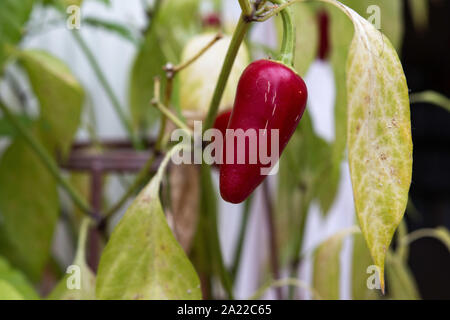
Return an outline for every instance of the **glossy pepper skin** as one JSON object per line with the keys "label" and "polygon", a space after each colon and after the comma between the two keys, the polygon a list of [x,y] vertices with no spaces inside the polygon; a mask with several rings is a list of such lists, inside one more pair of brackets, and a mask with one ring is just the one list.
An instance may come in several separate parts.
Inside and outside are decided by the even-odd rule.
{"label": "glossy pepper skin", "polygon": [[[307,89],[303,80],[290,68],[279,62],[268,60],[258,60],[249,65],[242,74],[238,86],[233,109],[227,129],[241,129],[246,130],[255,129],[257,133],[261,129],[267,129],[268,134],[267,155],[272,155],[270,129],[279,129],[279,154],[280,156],[298,125],[305,109],[307,98]],[[239,203],[245,200],[256,188],[262,182],[266,176],[261,174],[261,168],[267,168],[271,166],[262,164],[259,157],[257,163],[251,165],[248,160],[243,164],[237,164],[237,149],[245,149],[246,159],[250,148],[247,141],[239,146],[235,138],[233,163],[224,162],[220,169],[220,190],[222,198],[226,201],[233,203]],[[224,140],[224,159],[226,159],[227,144],[233,141],[228,135]],[[257,147],[259,153],[259,134]]]}

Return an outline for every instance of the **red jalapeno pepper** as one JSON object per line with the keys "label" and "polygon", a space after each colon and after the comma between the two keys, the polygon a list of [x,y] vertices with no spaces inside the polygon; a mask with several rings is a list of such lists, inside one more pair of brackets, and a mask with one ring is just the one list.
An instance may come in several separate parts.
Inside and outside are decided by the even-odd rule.
{"label": "red jalapeno pepper", "polygon": [[[220,191],[223,199],[232,203],[239,203],[245,200],[264,179],[267,174],[262,174],[261,169],[270,167],[261,156],[261,143],[265,143],[267,150],[262,156],[272,156],[275,151],[280,155],[297,127],[305,109],[307,98],[307,89],[303,80],[289,67],[279,62],[267,60],[258,60],[249,65],[243,73],[238,84],[234,107],[229,121],[223,150],[225,163],[220,166]],[[273,150],[273,129],[278,130],[278,150]],[[245,139],[239,138],[237,132],[233,135],[231,130],[237,130],[241,128],[245,135]],[[245,163],[238,163],[238,155],[245,151]],[[234,155],[227,156],[228,152],[232,150],[234,145]],[[252,163],[251,156],[256,156],[257,161]],[[257,140],[249,141],[256,136]],[[278,156],[274,161],[278,161]]]}

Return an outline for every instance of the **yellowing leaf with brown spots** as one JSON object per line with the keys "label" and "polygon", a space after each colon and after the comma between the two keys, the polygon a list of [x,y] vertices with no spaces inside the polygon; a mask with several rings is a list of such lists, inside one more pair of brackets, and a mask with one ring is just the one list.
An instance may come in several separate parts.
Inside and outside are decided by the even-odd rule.
{"label": "yellowing leaf with brown spots", "polygon": [[347,80],[348,116],[347,137],[349,161],[355,206],[361,228],[375,263],[380,269],[381,284],[384,289],[384,266],[385,256],[394,233],[403,216],[407,203],[412,171],[412,143],[408,89],[404,73],[397,54],[388,39],[354,11],[340,4],[336,3],[351,19],[355,27],[355,34],[351,45],[347,63]]}
{"label": "yellowing leaf with brown spots", "polygon": [[167,223],[159,198],[159,186],[170,155],[170,152],[159,170],[148,186],[143,189],[114,230],[101,258],[97,277],[96,294],[98,299],[175,299],[201,299],[201,295],[199,279],[192,265],[173,235]]}

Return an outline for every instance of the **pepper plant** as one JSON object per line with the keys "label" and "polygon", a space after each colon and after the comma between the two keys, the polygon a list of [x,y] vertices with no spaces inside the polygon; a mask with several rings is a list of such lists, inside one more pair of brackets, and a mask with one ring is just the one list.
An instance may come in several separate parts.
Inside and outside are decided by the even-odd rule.
{"label": "pepper plant", "polygon": [[[116,35],[136,47],[136,55],[130,70],[128,109],[122,106],[94,52],[77,29],[66,31],[83,54],[110,101],[111,111],[120,119],[134,153],[148,155],[147,160],[123,194],[93,205],[88,194],[108,180],[90,184],[87,175],[62,170],[74,151],[75,135],[80,127],[87,127],[92,141],[92,152],[104,155],[109,150],[96,133],[95,121],[82,121],[82,114],[93,115],[86,102],[94,92],[82,85],[68,64],[46,51],[25,48],[22,42],[42,28],[32,13],[52,11],[60,27],[66,25],[68,7],[85,5],[90,0],[0,0],[0,70],[3,84],[17,97],[15,105],[2,92],[0,133],[8,142],[0,160],[0,298],[21,299],[194,299],[233,298],[255,189],[261,185],[268,215],[270,258],[260,287],[253,298],[261,298],[269,288],[276,288],[277,299],[298,298],[295,288],[307,289],[313,299],[339,299],[340,254],[343,240],[353,236],[352,279],[353,299],[420,298],[406,261],[409,243],[427,235],[440,239],[450,248],[450,235],[445,228],[420,230],[409,234],[402,220],[407,206],[412,172],[412,147],[409,91],[398,53],[402,30],[402,1],[382,0],[375,1],[383,15],[382,33],[367,17],[367,9],[373,1],[359,0],[239,0],[241,14],[236,25],[220,27],[220,0],[211,1],[215,13],[202,20],[201,0],[156,0],[146,8],[147,24],[143,30],[121,23],[82,16],[82,28],[98,28]],[[341,175],[341,163],[347,159],[349,164],[357,224],[326,239],[311,253],[314,269],[311,285],[299,281],[298,270],[305,257],[302,249],[309,209],[312,203],[318,203],[323,214],[327,214],[335,200]],[[333,69],[336,87],[335,116],[335,140],[329,144],[315,132],[307,105],[307,88],[302,78],[316,57],[329,62]],[[229,164],[224,161],[231,150],[244,150],[251,155],[251,145],[246,143],[228,149],[227,130],[279,130],[279,155],[271,165],[279,166],[276,194],[272,195],[261,169],[272,169],[266,162]],[[207,163],[174,165],[170,161],[178,154],[205,150],[209,147],[171,140],[174,131],[195,139],[195,121],[201,121],[203,133],[214,127],[225,137],[214,155],[221,161],[214,166]],[[232,266],[224,263],[218,231],[218,203],[221,199],[235,203],[245,202]],[[57,224],[62,221],[67,234],[73,234],[74,262],[70,267],[60,266],[52,249]],[[272,23],[279,32],[280,50],[258,46],[247,37],[248,31],[258,23]],[[20,76],[27,82],[38,103],[37,116],[30,112]],[[448,105],[446,99],[431,93],[413,97]],[[373,288],[367,285],[369,267],[373,267]],[[262,50],[267,58],[252,62],[254,55]],[[78,274],[81,286],[74,289],[70,285]],[[215,185],[212,175],[220,175],[220,186]],[[390,287],[386,294],[385,277]],[[415,14],[423,25],[423,16]],[[395,234],[395,251],[391,246]],[[105,10],[110,3],[104,0]]]}

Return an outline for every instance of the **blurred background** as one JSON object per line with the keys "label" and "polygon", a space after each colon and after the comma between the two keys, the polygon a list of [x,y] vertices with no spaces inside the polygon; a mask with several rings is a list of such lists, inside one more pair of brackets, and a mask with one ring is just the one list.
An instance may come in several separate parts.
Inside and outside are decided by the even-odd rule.
{"label": "blurred background", "polygon": [[[411,104],[414,157],[413,180],[406,219],[409,231],[442,226],[450,228],[450,112],[436,105],[424,102]],[[419,29],[413,18],[411,2],[406,0],[390,0],[401,4],[402,11],[400,16],[404,25],[400,41],[400,55],[411,93],[432,90],[450,98],[450,1],[429,0],[425,26]],[[127,135],[111,104],[110,100],[83,53],[64,25],[59,22],[57,12],[43,8],[33,11],[30,29],[22,44],[23,48],[39,48],[48,51],[65,62],[87,92],[87,105],[93,106],[94,116],[85,114],[83,118],[85,124],[95,119],[96,134],[99,139],[125,139]],[[335,233],[356,223],[348,164],[344,157],[340,167],[341,172],[337,193],[327,215],[322,214],[320,205],[314,201],[310,206],[306,223],[304,239],[301,251],[306,256],[299,268],[299,278],[311,286],[313,265],[311,253],[320,243]],[[133,42],[106,30],[82,23],[80,33],[88,44],[122,106],[128,104],[130,73],[138,48]],[[269,258],[268,226],[265,217],[264,192],[258,188],[253,200],[235,290],[235,297],[241,299],[248,298],[261,286],[265,264]],[[425,238],[412,243],[408,263],[416,282],[420,297],[424,299],[450,299],[450,256],[445,245],[437,239]],[[315,59],[303,75],[309,90],[309,101],[308,106],[314,130],[319,137],[330,143],[335,140],[334,110],[336,91],[332,66],[328,60]],[[81,9],[83,18],[92,17],[124,24],[135,34],[144,29],[147,23],[146,9],[153,1],[126,0],[111,0],[109,7],[100,1],[86,1]],[[231,266],[242,220],[243,206],[220,202],[219,229],[225,263]],[[340,299],[352,299],[352,256],[353,240],[346,237],[340,256]],[[277,51],[279,41],[277,29],[273,20],[253,27],[250,34],[250,41]],[[64,225],[59,223],[52,249],[61,265],[70,265],[75,251],[66,235]],[[12,67],[7,70],[17,79],[27,105],[32,110],[36,110],[36,102],[29,84],[19,70]],[[233,26],[239,17],[240,11],[237,1],[222,1],[222,17],[224,26]],[[118,176],[110,176],[106,184],[106,198],[115,199],[123,192],[123,181]],[[8,85],[2,82],[0,89],[2,96],[12,108],[19,109],[21,103]],[[90,137],[89,126],[83,125],[77,132],[77,141],[87,141]],[[272,194],[276,193],[278,177],[269,177]],[[256,49],[253,58],[266,57],[269,51]],[[213,9],[213,5],[203,0],[202,9],[205,14]],[[311,298],[309,291],[298,289],[297,295],[301,298]],[[264,297],[270,299],[276,298],[276,289],[267,291]],[[122,210],[113,220],[118,221],[126,209]],[[6,140],[2,139],[3,149],[9,144]],[[214,178],[218,188],[218,175],[215,171]],[[287,277],[288,271],[282,269],[281,273]],[[384,17],[381,11],[382,27]]]}

